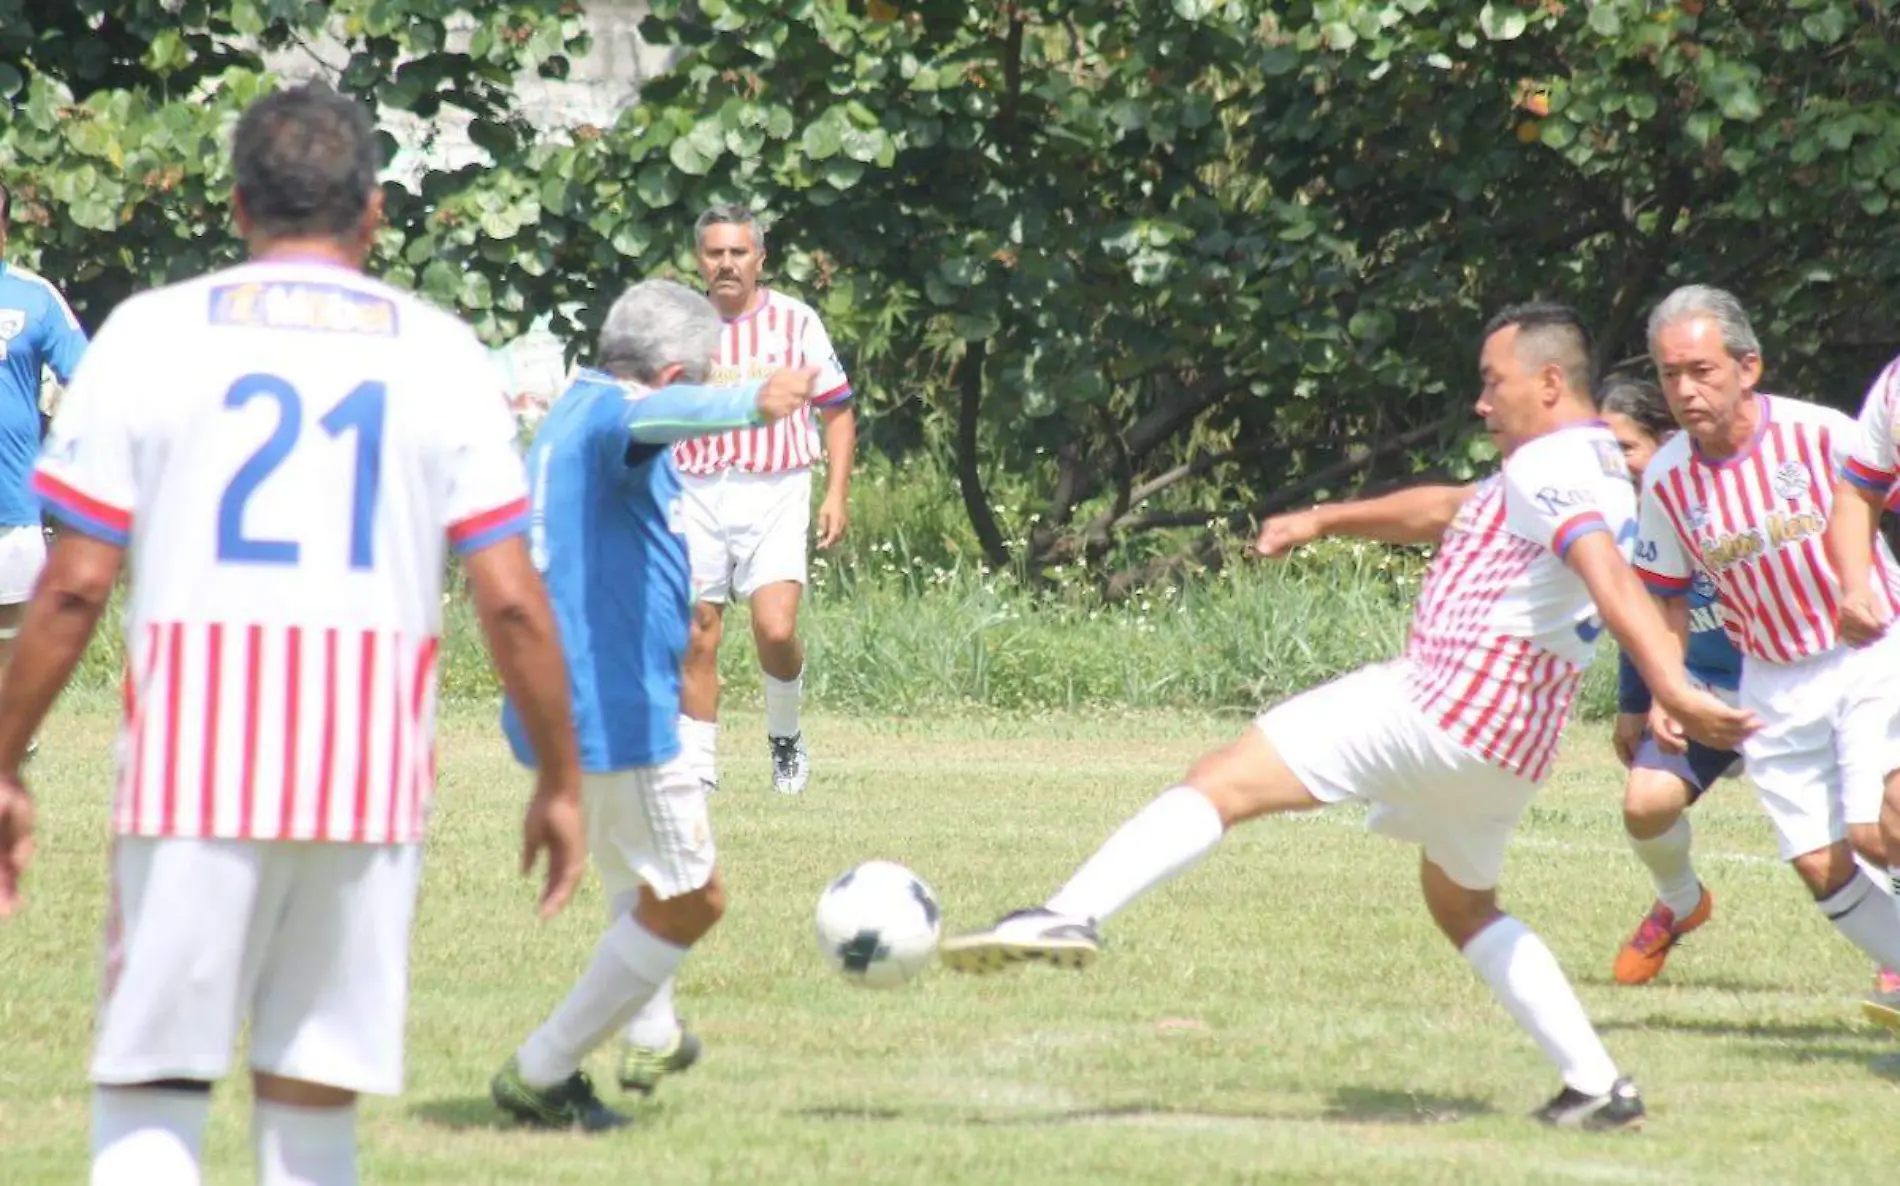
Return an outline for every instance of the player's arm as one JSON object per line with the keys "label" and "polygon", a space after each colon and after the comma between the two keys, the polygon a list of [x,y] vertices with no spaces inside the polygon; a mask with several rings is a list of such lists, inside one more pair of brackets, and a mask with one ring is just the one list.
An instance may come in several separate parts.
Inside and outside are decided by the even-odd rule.
{"label": "player's arm", "polygon": [[1461,508],[1476,490],[1476,485],[1421,485],[1374,498],[1321,505],[1268,518],[1263,524],[1254,548],[1260,556],[1277,557],[1293,548],[1327,536],[1348,536],[1395,544],[1418,544],[1439,542]]}
{"label": "player's arm", "polygon": [[1873,589],[1873,562],[1880,510],[1894,487],[1900,456],[1896,454],[1896,413],[1900,411],[1900,359],[1885,368],[1867,394],[1857,422],[1849,432],[1835,434],[1832,452],[1837,474],[1833,505],[1825,532],[1824,549],[1836,572],[1843,592],[1837,623],[1843,640],[1854,646],[1864,646],[1881,636],[1887,628],[1886,607]]}
{"label": "player's arm", "polygon": [[69,529],[60,532],[26,612],[13,656],[0,687],[0,776],[16,774],[24,758],[27,746],[69,680],[91,640],[123,564],[124,546]]}
{"label": "player's arm", "polygon": [[818,528],[818,547],[828,548],[842,538],[848,525],[848,491],[854,462],[856,438],[856,420],[854,407],[847,389],[845,401],[828,404],[820,409],[826,453],[826,494],[819,511]]}
{"label": "player's arm", "polygon": [[1633,569],[1627,564],[1607,528],[1588,531],[1571,539],[1563,553],[1564,562],[1585,582],[1604,624],[1632,662],[1657,703],[1698,740],[1716,749],[1733,749],[1758,726],[1752,715],[1733,708],[1689,684],[1684,666],[1685,638],[1673,630]]}
{"label": "player's arm", "polygon": [[1843,593],[1837,623],[1843,640],[1854,646],[1865,646],[1883,635],[1888,625],[1884,604],[1873,589],[1873,559],[1880,511],[1888,489],[1873,478],[1857,472],[1851,465],[1843,468],[1835,484],[1834,501],[1825,532],[1825,550],[1838,575]]}
{"label": "player's arm", "polygon": [[809,399],[812,371],[785,368],[763,381],[735,386],[668,385],[630,402],[623,424],[630,441],[646,445],[663,445],[737,428],[755,427],[784,417]]}

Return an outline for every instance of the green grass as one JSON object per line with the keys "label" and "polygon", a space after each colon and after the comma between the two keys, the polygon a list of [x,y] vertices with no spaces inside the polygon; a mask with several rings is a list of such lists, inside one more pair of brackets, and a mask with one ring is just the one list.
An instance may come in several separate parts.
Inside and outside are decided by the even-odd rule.
{"label": "green grass", "polygon": [[[1892,1174],[1895,1044],[1856,1019],[1869,969],[1825,923],[1774,857],[1769,831],[1744,787],[1725,785],[1696,814],[1705,875],[1718,897],[1717,915],[1652,987],[1628,991],[1608,984],[1609,959],[1648,901],[1618,827],[1618,776],[1599,727],[1580,728],[1511,853],[1506,901],[1551,941],[1622,1064],[1645,1086],[1654,1119],[1645,1134],[1602,1137],[1544,1132],[1522,1116],[1555,1088],[1552,1072],[1430,926],[1416,898],[1414,853],[1363,831],[1351,811],[1246,826],[1201,868],[1115,919],[1102,963],[1082,976],[1035,969],[987,981],[934,972],[894,994],[853,989],[826,971],[813,948],[809,913],[825,881],[857,860],[882,856],[908,863],[936,887],[954,927],[1042,897],[1109,831],[1237,722],[1185,715],[817,717],[809,724],[818,775],[802,800],[768,794],[759,719],[737,717],[724,732],[726,788],[714,804],[733,910],[685,969],[680,1005],[709,1048],[705,1062],[639,1109],[641,1127],[598,1140],[505,1130],[484,1100],[487,1077],[581,969],[602,920],[597,886],[549,926],[531,919],[532,887],[514,875],[517,810],[526,787],[482,713],[462,710],[446,724],[442,783],[416,934],[408,1094],[364,1107],[364,1181],[384,1183],[1202,1183],[1849,1182]],[[10,1186],[78,1180],[85,1156],[87,1054],[103,890],[109,706],[69,707],[50,723],[37,767],[45,835],[27,914],[0,929],[0,1175]],[[210,1144],[213,1184],[250,1181],[243,1089],[219,1091]]]}

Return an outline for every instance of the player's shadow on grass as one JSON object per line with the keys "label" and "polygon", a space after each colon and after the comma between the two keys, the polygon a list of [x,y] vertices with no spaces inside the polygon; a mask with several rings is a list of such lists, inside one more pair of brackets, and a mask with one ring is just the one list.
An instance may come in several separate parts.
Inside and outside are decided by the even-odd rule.
{"label": "player's shadow on grass", "polygon": [[833,1105],[798,1108],[791,1114],[803,1119],[847,1121],[931,1121],[977,1126],[1011,1127],[1079,1124],[1145,1127],[1212,1127],[1266,1123],[1321,1121],[1344,1124],[1423,1125],[1450,1123],[1495,1113],[1492,1104],[1474,1097],[1437,1095],[1400,1090],[1364,1087],[1347,1087],[1336,1090],[1319,1113],[1298,1109],[1238,1109],[1196,1108],[1152,1102],[1070,1108],[997,1111]]}
{"label": "player's shadow on grass", "polygon": [[1801,1023],[1719,1021],[1665,1016],[1653,1016],[1640,1020],[1602,1022],[1597,1028],[1603,1032],[1661,1030],[1715,1038],[1741,1038],[1749,1041],[1751,1052],[1759,1056],[1798,1062],[1831,1060],[1861,1064],[1883,1078],[1900,1079],[1900,1050],[1888,1032],[1843,1019],[1825,1023]]}
{"label": "player's shadow on grass", "polygon": [[524,1128],[510,1117],[502,1113],[487,1096],[449,1097],[420,1102],[410,1107],[410,1114],[428,1125],[460,1131],[477,1130],[517,1130],[531,1132],[536,1130]]}

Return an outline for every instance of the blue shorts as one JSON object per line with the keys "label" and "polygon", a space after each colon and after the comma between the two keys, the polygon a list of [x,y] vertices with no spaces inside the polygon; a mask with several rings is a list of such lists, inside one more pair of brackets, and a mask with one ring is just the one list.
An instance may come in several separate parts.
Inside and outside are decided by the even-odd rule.
{"label": "blue shorts", "polygon": [[1664,751],[1652,736],[1646,734],[1638,748],[1632,768],[1663,771],[1679,778],[1690,788],[1690,802],[1694,803],[1719,779],[1738,775],[1741,771],[1742,757],[1738,751],[1713,749],[1693,740],[1689,741],[1685,753],[1671,753]]}

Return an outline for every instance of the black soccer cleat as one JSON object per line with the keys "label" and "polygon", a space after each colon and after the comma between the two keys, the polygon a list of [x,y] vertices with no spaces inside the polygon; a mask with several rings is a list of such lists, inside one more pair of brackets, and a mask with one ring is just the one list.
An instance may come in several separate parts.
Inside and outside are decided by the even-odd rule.
{"label": "black soccer cleat", "polygon": [[1615,1081],[1609,1092],[1599,1095],[1588,1095],[1566,1085],[1557,1095],[1533,1114],[1534,1118],[1551,1127],[1599,1131],[1640,1129],[1646,1115],[1640,1092],[1630,1078],[1622,1077]]}

